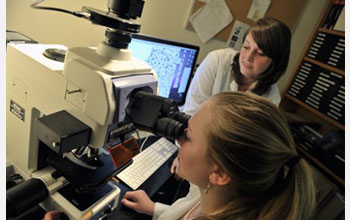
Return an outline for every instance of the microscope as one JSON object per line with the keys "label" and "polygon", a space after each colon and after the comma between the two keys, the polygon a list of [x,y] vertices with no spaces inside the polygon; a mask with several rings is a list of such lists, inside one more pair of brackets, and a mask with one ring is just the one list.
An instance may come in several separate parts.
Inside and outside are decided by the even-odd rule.
{"label": "microscope", "polygon": [[179,111],[174,101],[157,96],[157,76],[149,65],[133,57],[128,45],[132,38],[132,34],[140,32],[140,24],[135,20],[142,15],[144,0],[108,0],[108,12],[84,6],[78,16],[89,20],[94,24],[106,26],[105,39],[96,49],[85,47],[67,48],[63,45],[45,44],[8,44],[7,49],[7,61],[6,94],[7,163],[26,180],[7,191],[7,218],[14,218],[33,206],[38,204],[46,210],[60,210],[66,213],[70,219],[100,219],[115,209],[118,204],[120,190],[112,179],[118,169],[113,162],[106,147],[119,144],[131,137],[135,130],[139,129],[172,139],[180,137],[188,123],[189,116]]}

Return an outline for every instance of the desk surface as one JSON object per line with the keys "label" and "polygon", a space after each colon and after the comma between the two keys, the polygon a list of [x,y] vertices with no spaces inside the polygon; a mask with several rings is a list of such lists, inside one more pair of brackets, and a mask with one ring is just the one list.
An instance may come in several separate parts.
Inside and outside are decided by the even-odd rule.
{"label": "desk surface", "polygon": [[[173,159],[176,157],[177,153],[174,153],[155,173],[141,185],[139,189],[144,190],[151,198],[157,192],[172,175],[170,172],[170,168],[172,164]],[[117,185],[120,188],[121,192],[119,199],[117,208],[106,218],[109,219],[127,220],[134,219],[137,213],[133,210],[129,209],[122,205],[121,200],[127,191],[132,191],[132,189],[122,182],[117,183]],[[154,142],[160,138],[158,137],[150,136],[145,145],[145,149]]]}

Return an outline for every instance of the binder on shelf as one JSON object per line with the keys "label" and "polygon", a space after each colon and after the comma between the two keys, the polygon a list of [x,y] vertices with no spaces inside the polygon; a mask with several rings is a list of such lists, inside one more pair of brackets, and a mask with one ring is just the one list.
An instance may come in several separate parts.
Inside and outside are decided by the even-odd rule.
{"label": "binder on shelf", "polygon": [[291,96],[297,97],[298,94],[293,91],[289,90],[288,89],[288,94],[293,95]]}
{"label": "binder on shelf", "polygon": [[337,6],[335,3],[338,1],[333,1],[333,3],[326,17],[323,27],[324,28],[328,29],[329,27],[330,21],[332,18],[333,17],[334,17]]}
{"label": "binder on shelf", "polygon": [[336,112],[338,112],[336,113],[341,115],[343,111],[343,108],[340,108],[337,106],[330,104],[329,107],[330,109]]}
{"label": "binder on shelf", "polygon": [[[345,2],[344,0],[340,1],[337,2],[339,2],[338,6],[336,10],[336,12],[333,18],[330,22],[330,24],[329,29],[333,30],[344,8]],[[345,20],[345,15],[344,18]],[[345,28],[345,25],[344,26]]]}
{"label": "binder on shelf", "polygon": [[308,101],[307,99],[305,102],[305,103],[317,110],[319,110],[319,107],[313,103]]}
{"label": "binder on shelf", "polygon": [[315,87],[313,87],[310,94],[314,96],[316,96],[322,98],[323,96],[323,91],[321,90],[319,90]]}
{"label": "binder on shelf", "polygon": [[292,88],[293,88],[298,91],[301,89],[303,89],[304,86],[298,83],[294,83],[292,86]]}
{"label": "binder on shelf", "polygon": [[331,85],[335,86],[337,84],[335,82],[326,78],[325,79],[322,75],[318,77],[320,78],[319,79],[324,82],[331,86]]}
{"label": "binder on shelf", "polygon": [[321,32],[319,32],[318,31],[317,36],[326,37],[326,34]]}
{"label": "binder on shelf", "polygon": [[345,1],[341,0],[334,0],[331,8],[329,11],[324,23],[323,28],[329,29],[333,29],[334,26],[338,18],[341,13],[341,12],[344,7]]}
{"label": "binder on shelf", "polygon": [[304,66],[312,67],[314,65],[310,63],[306,61],[306,62],[303,63],[303,67]]}
{"label": "binder on shelf", "polygon": [[315,93],[322,94],[323,92],[324,91],[316,87],[313,87],[313,92]]}
{"label": "binder on shelf", "polygon": [[330,107],[333,107],[331,106],[336,107],[340,109],[344,109],[344,105],[338,103],[333,100],[331,100],[330,105]]}
{"label": "binder on shelf", "polygon": [[306,80],[306,77],[304,76],[301,75],[303,74],[299,74],[298,73],[297,78],[304,81]]}
{"label": "binder on shelf", "polygon": [[339,59],[337,60],[341,59],[342,56],[338,54],[332,53],[331,52],[330,56],[335,59]]}
{"label": "binder on shelf", "polygon": [[312,66],[303,65],[302,64],[301,69],[305,69],[303,70],[307,71],[307,73],[312,70],[311,69]]}
{"label": "binder on shelf", "polygon": [[327,112],[326,114],[333,119],[337,121],[341,120],[339,119],[341,118],[335,115],[330,112]]}
{"label": "binder on shelf", "polygon": [[339,97],[334,97],[333,99],[339,103],[345,105],[345,101],[338,98]]}

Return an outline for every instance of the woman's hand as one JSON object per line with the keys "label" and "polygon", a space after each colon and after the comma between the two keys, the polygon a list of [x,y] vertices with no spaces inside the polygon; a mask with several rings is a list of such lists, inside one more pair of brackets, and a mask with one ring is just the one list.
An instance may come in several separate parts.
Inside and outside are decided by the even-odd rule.
{"label": "woman's hand", "polygon": [[170,169],[170,172],[173,174],[177,174],[176,170],[178,166],[179,163],[178,158],[177,156],[173,161],[172,165]]}
{"label": "woman's hand", "polygon": [[143,190],[139,190],[135,191],[130,191],[125,193],[124,198],[120,201],[127,207],[133,209],[138,212],[152,216],[154,211],[155,204]]}
{"label": "woman's hand", "polygon": [[56,211],[50,211],[46,213],[43,219],[44,220],[69,220],[68,216],[62,212],[60,211],[54,210]]}
{"label": "woman's hand", "polygon": [[170,169],[170,172],[174,174],[175,174],[175,179],[179,180],[183,179],[179,176],[177,169],[179,165],[179,161],[177,156],[173,161],[172,165]]}

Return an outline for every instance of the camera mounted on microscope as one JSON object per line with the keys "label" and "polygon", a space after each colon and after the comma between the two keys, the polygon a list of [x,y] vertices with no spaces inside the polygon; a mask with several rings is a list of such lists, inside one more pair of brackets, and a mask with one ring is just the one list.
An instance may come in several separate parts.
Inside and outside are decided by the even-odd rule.
{"label": "camera mounted on microscope", "polygon": [[107,45],[121,49],[126,49],[132,38],[132,34],[140,32],[141,25],[134,20],[141,16],[144,4],[144,0],[109,0],[107,5],[108,9],[107,12],[89,7],[83,7],[82,11],[88,14],[88,18],[92,23],[108,27],[107,28],[105,34],[106,37],[105,42]]}

